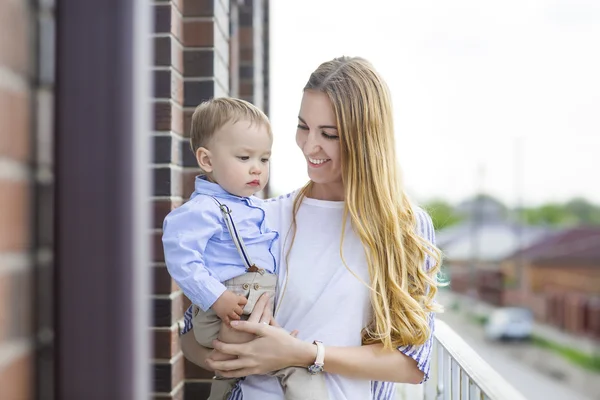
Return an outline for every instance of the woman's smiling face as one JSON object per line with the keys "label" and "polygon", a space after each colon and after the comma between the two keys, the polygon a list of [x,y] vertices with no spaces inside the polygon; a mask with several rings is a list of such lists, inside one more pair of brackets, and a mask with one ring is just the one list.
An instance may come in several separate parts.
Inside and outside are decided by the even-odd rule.
{"label": "woman's smiling face", "polygon": [[296,140],[298,146],[302,151],[306,159],[309,178],[316,184],[338,186],[342,184],[341,157],[339,134],[333,107],[327,95],[323,92],[311,90],[304,90],[298,121]]}

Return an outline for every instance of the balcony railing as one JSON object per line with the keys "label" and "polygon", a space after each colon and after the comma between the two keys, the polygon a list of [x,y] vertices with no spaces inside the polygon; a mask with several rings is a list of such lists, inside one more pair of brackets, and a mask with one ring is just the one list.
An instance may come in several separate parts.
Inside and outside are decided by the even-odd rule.
{"label": "balcony railing", "polygon": [[398,392],[398,400],[404,400],[422,399],[427,400],[526,400],[526,398],[520,393],[487,363],[453,330],[443,321],[437,319],[436,324],[435,340],[433,351],[430,378],[424,385],[401,385]]}
{"label": "balcony railing", "polygon": [[436,320],[436,326],[435,341],[432,358],[431,376],[424,386],[424,400],[474,400],[526,400],[524,396],[520,393],[488,364],[453,330],[444,321]]}

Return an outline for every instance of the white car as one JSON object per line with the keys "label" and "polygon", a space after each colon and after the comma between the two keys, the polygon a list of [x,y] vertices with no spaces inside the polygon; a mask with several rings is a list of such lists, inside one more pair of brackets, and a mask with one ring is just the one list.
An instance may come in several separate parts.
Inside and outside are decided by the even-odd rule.
{"label": "white car", "polygon": [[500,340],[504,339],[513,340],[525,340],[530,338],[533,330],[533,317],[530,310],[523,308],[511,307],[495,309],[490,315],[485,325],[485,335],[487,339],[494,340]]}

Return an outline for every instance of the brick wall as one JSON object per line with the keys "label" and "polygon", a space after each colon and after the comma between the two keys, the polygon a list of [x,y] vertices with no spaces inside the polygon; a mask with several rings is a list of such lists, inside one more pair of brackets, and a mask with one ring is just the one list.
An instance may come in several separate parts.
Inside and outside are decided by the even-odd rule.
{"label": "brick wall", "polygon": [[54,18],[52,1],[33,2],[0,0],[0,399],[26,400],[36,396],[41,399],[52,399],[52,222],[52,189],[53,185],[52,160],[52,123],[54,68]]}
{"label": "brick wall", "polygon": [[31,390],[34,375],[33,348],[30,338],[31,332],[31,306],[33,267],[31,255],[33,212],[33,199],[31,162],[33,158],[31,143],[32,93],[30,85],[31,63],[28,44],[31,26],[27,23],[31,12],[28,2],[0,0],[0,399],[30,399],[33,394]]}
{"label": "brick wall", "polygon": [[170,278],[165,267],[161,239],[161,228],[164,217],[170,210],[186,201],[193,190],[194,177],[198,174],[195,158],[189,147],[189,133],[192,114],[196,105],[209,98],[230,95],[230,50],[229,41],[231,8],[229,0],[191,1],[157,1],[154,6],[155,23],[153,36],[155,53],[153,69],[154,83],[154,105],[155,115],[152,139],[154,147],[153,162],[154,188],[152,201],[154,205],[153,238],[154,247],[153,260],[153,305],[154,371],[153,390],[155,399],[198,399],[207,397],[212,375],[193,365],[183,358],[178,341],[178,325],[189,302]]}

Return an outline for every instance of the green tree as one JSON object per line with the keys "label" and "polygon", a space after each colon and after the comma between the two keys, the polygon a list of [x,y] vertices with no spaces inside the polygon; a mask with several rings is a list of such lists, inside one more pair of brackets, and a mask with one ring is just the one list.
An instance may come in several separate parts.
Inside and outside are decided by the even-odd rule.
{"label": "green tree", "polygon": [[582,224],[600,224],[600,207],[595,205],[591,203],[585,199],[581,198],[575,198],[568,202],[564,205],[566,211],[577,223]]}
{"label": "green tree", "polygon": [[431,217],[436,230],[440,230],[446,227],[456,224],[462,220],[462,218],[456,212],[453,206],[447,202],[441,199],[435,199],[426,203],[424,207]]}

